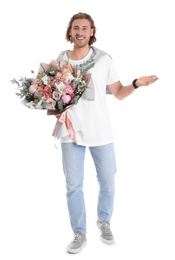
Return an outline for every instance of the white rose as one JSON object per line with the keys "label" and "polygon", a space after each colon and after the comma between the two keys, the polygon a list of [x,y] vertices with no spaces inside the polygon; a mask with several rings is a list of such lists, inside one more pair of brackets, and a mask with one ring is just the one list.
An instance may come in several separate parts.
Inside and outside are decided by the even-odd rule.
{"label": "white rose", "polygon": [[48,76],[46,75],[40,79],[42,80],[42,81],[44,85],[47,85],[48,81]]}

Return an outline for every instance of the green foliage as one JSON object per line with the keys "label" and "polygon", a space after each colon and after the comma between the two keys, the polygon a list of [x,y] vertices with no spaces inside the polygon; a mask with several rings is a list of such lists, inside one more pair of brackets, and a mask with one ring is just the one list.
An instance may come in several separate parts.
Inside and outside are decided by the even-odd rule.
{"label": "green foliage", "polygon": [[95,59],[90,59],[92,60],[87,60],[87,61],[77,66],[77,70],[78,69],[81,71],[82,75],[85,74],[87,74],[89,70],[93,67],[94,67],[95,63]]}

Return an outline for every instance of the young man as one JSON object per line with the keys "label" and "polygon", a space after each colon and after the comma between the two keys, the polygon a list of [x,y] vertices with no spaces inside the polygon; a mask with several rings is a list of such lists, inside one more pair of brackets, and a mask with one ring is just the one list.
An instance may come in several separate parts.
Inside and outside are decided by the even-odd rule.
{"label": "young man", "polygon": [[111,127],[106,102],[106,93],[112,94],[118,99],[122,100],[134,92],[136,88],[154,83],[158,79],[156,75],[144,76],[134,80],[132,84],[125,86],[120,82],[119,77],[111,58],[108,54],[92,46],[96,39],[96,28],[93,20],[91,16],[85,13],[77,13],[71,18],[67,28],[66,37],[67,41],[73,43],[73,50],[61,52],[58,58],[63,62],[67,62],[75,66],[82,64],[91,59],[95,59],[95,65],[90,69],[91,79],[89,83],[89,87],[84,93],[77,104],[69,108],[72,115],[72,124],[76,130],[76,135],[72,138],[61,133],[57,138],[61,137],[62,159],[67,191],[67,202],[71,226],[74,233],[74,240],[67,246],[67,253],[78,253],[87,242],[86,233],[86,212],[83,191],[84,165],[84,159],[86,147],[88,147],[92,156],[95,165],[97,177],[99,184],[99,190],[97,208],[97,226],[100,232],[102,241],[108,244],[114,243],[114,238],[111,230],[110,223],[113,211],[115,187],[115,178],[116,170],[115,151],[114,147]]}

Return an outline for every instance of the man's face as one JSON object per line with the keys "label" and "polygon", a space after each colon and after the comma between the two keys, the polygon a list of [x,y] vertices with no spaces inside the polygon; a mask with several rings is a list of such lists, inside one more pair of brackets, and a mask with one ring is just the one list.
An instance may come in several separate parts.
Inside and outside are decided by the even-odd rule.
{"label": "man's face", "polygon": [[89,20],[85,19],[77,19],[73,21],[72,26],[70,32],[72,42],[78,47],[81,48],[89,44],[90,37],[93,35],[93,29],[91,29],[91,26]]}

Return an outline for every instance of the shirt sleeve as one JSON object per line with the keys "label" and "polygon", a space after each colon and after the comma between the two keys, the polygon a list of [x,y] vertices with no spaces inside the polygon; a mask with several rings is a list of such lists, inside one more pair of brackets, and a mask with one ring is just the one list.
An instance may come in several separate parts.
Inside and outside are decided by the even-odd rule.
{"label": "shirt sleeve", "polygon": [[114,83],[120,80],[120,77],[114,64],[111,57],[109,55],[107,58],[108,61],[107,64],[108,69],[107,67],[108,74],[107,72],[106,84],[109,85]]}

